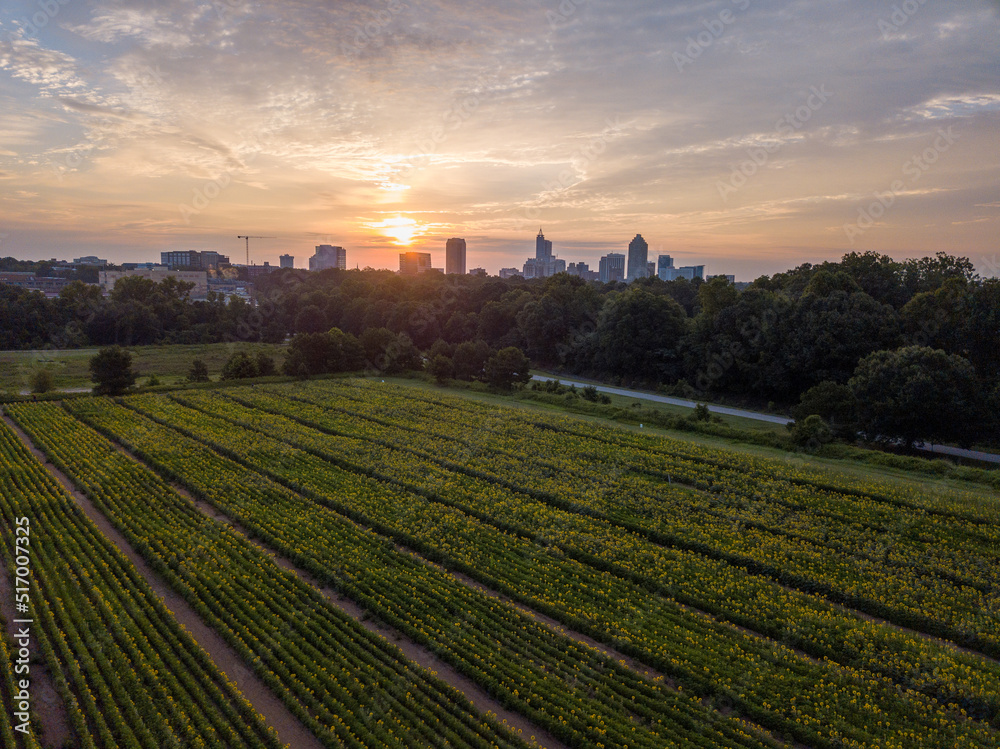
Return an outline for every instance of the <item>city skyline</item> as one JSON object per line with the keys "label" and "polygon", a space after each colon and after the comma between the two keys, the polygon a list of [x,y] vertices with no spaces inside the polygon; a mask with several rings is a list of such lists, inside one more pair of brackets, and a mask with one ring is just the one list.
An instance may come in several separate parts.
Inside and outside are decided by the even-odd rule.
{"label": "city skyline", "polygon": [[1000,2],[962,4],[827,2],[608,3],[573,0],[549,6],[515,0],[489,5],[439,1],[411,7],[398,2],[347,5],[256,3],[251,7],[137,0],[40,4],[32,0],[13,0],[0,10],[0,254],[33,259],[95,255],[120,263],[178,250],[213,251],[240,258],[239,234],[277,236],[251,249],[251,262],[277,264],[282,253],[300,257],[317,244],[345,245],[362,266],[393,268],[400,251],[440,252],[449,237],[464,236],[477,265],[495,273],[530,256],[523,239],[541,225],[556,238],[561,256],[595,265],[639,230],[649,243],[649,255],[672,254],[680,267],[696,262],[747,279],[870,249],[899,258],[946,252],[970,257],[984,276],[1000,273],[994,237],[1000,234],[1000,157],[994,143],[1000,120],[1000,52],[995,45]]}

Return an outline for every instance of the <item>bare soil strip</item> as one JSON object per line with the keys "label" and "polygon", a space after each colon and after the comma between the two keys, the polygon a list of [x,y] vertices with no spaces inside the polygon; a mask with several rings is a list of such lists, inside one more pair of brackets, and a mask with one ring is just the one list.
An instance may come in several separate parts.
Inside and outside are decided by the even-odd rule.
{"label": "bare soil strip", "polygon": [[[537,622],[578,643],[600,652],[613,659],[626,668],[648,679],[667,685],[672,689],[676,688],[675,680],[616,650],[582,633],[566,629],[564,625],[554,619],[527,607],[521,603],[487,587],[463,573],[453,570],[444,570],[464,584],[480,592],[506,604],[531,617]],[[763,727],[735,714],[733,710],[716,707],[718,711],[728,717],[739,720],[747,729],[759,735],[775,738],[774,734]],[[789,744],[797,749],[811,749],[804,744],[796,742]],[[396,546],[400,551],[416,556],[413,552],[405,548]],[[712,702],[708,699],[701,699],[702,704],[709,706]],[[743,629],[746,633],[759,637],[756,633]],[[437,564],[424,559],[424,561],[437,567]]]}
{"label": "bare soil strip", "polygon": [[[281,568],[290,572],[322,594],[330,604],[354,619],[369,631],[392,643],[411,661],[423,667],[460,692],[482,713],[489,713],[528,740],[533,740],[544,749],[568,749],[565,745],[518,713],[506,709],[477,684],[459,673],[425,647],[410,640],[392,627],[374,618],[364,609],[338,591],[326,586],[309,573],[258,540],[234,519],[207,502],[196,498],[182,486],[172,482],[171,487],[208,517],[228,527],[266,554]],[[126,452],[133,459],[146,465],[139,457]],[[117,448],[125,452],[120,444]]]}
{"label": "bare soil strip", "polygon": [[[37,716],[41,724],[41,733],[35,737],[43,747],[59,747],[73,743],[71,724],[63,701],[56,690],[53,675],[41,652],[36,638],[32,637],[31,645],[32,653],[30,679],[30,687],[32,710]],[[12,622],[16,618],[23,618],[28,615],[15,613],[13,605],[14,601],[14,591],[7,570],[0,559],[0,613],[5,621],[7,633],[14,635],[19,627]],[[32,536],[36,543],[39,536]]]}
{"label": "bare soil strip", "polygon": [[[194,504],[199,511],[242,535],[284,569],[291,572],[320,592],[335,606],[362,624],[366,629],[392,642],[411,660],[426,668],[451,686],[464,693],[478,710],[494,714],[500,720],[545,749],[566,749],[565,745],[517,713],[504,708],[475,683],[460,674],[423,646],[413,642],[395,629],[379,620],[339,592],[322,584],[310,574],[253,537],[250,532],[231,517],[210,504],[195,497],[182,486],[171,481],[172,488]],[[421,556],[407,547],[394,543],[397,550],[452,576],[465,585],[508,605],[557,633],[601,653],[643,677],[664,684],[673,689],[676,685],[674,680],[630,657],[586,635],[566,628],[559,622],[483,585],[467,575],[444,567]],[[740,718],[746,728],[760,735],[774,737],[769,731],[758,725]],[[115,442],[117,448],[155,472],[153,468]],[[793,743],[797,749],[811,749],[804,744]],[[732,710],[719,711],[732,717]]]}
{"label": "bare soil strip", "polygon": [[[411,661],[426,669],[450,686],[463,693],[476,709],[485,714],[491,714],[531,743],[532,739],[542,749],[569,749],[566,745],[519,714],[505,708],[477,684],[459,673],[425,647],[411,641],[395,629],[374,618],[365,610],[339,592],[317,581],[310,573],[294,564],[254,537],[233,518],[206,502],[195,497],[184,487],[165,478],[173,489],[196,507],[200,512],[241,535],[250,543],[266,554],[281,568],[294,574],[323,595],[332,605],[358,622],[370,632],[378,635],[395,646]],[[117,442],[110,440],[115,448],[132,460],[157,473],[155,468]],[[62,481],[62,475],[51,463],[45,466]],[[27,440],[27,436],[19,433],[22,440]],[[293,749],[298,749],[299,744],[293,744]],[[43,461],[45,456],[39,452]]]}
{"label": "bare soil strip", "polygon": [[[193,503],[201,511],[238,531],[275,560],[282,567],[297,574],[344,611],[359,621],[371,631],[391,640],[412,660],[434,670],[441,669],[440,678],[466,694],[477,708],[483,709],[468,689],[475,690],[493,705],[485,709],[496,714],[498,718],[516,729],[524,725],[531,726],[530,731],[523,728],[523,735],[532,736],[541,746],[563,747],[561,743],[525,720],[522,716],[504,709],[474,683],[457,673],[431,653],[382,622],[369,619],[369,614],[338,592],[323,586],[308,573],[277,554],[268,546],[259,542],[232,518],[209,504],[195,498],[183,487],[170,480],[172,488]],[[568,629],[557,620],[547,616],[475,580],[470,576],[427,559],[418,552],[392,540],[396,550],[434,567],[472,588],[512,607],[553,631],[591,649],[595,650],[614,660],[624,667],[645,678],[665,685],[672,689],[676,688],[675,680],[625,654],[582,633]],[[739,715],[738,720],[749,730],[759,735],[773,738],[775,734]],[[127,450],[123,445],[112,440],[116,448],[154,472],[155,468]],[[733,624],[736,629],[757,638],[768,639],[760,634]],[[261,473],[265,478],[287,487],[282,481],[266,473]],[[351,522],[378,534],[376,529],[348,518]],[[805,745],[796,742],[789,744],[797,749],[811,749]],[[718,708],[721,713],[733,717],[733,710]],[[815,662],[820,661],[804,653],[799,655]],[[412,655],[403,643],[414,649],[419,656]],[[317,505],[328,511],[338,513],[325,505]],[[455,681],[442,674],[453,673]],[[709,705],[711,700],[703,699],[702,704]],[[260,473],[257,469],[246,466],[250,470]],[[467,690],[461,683],[470,685]]]}
{"label": "bare soil strip", "polygon": [[3,420],[61,485],[105,536],[123,552],[181,625],[202,649],[206,651],[220,671],[236,684],[243,695],[277,732],[281,741],[295,749],[323,749],[320,742],[243,662],[241,657],[215,631],[205,624],[191,606],[165,583],[89,499],[75,488],[71,480],[49,461],[44,454],[34,446],[30,438],[5,414]]}

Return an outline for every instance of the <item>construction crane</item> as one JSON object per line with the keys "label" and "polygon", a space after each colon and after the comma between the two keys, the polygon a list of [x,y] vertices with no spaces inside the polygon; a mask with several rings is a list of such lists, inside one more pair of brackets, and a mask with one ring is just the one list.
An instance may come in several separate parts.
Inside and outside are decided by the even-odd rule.
{"label": "construction crane", "polygon": [[256,239],[271,239],[277,237],[267,236],[241,235],[238,235],[238,239],[244,239],[246,242],[246,264],[248,268],[250,267],[249,254],[249,239],[253,238]]}

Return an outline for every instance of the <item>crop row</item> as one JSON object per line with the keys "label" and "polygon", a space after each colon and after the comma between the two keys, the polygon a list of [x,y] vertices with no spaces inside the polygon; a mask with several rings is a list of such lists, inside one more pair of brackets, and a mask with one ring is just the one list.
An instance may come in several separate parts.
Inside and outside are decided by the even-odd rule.
{"label": "crop row", "polygon": [[[30,569],[32,632],[56,680],[78,741],[85,747],[141,747],[155,749],[176,743],[194,747],[280,747],[275,734],[174,619],[132,565],[92,524],[5,424],[0,426],[0,508],[6,530],[0,537],[7,569]],[[28,518],[28,535],[14,535],[18,518]]]}
{"label": "crop row", "polygon": [[5,749],[40,749],[41,745],[35,737],[35,725],[31,722],[28,734],[19,731],[15,734],[14,713],[19,710],[15,705],[15,699],[18,693],[16,682],[20,679],[20,675],[15,675],[13,653],[7,634],[7,623],[0,616],[0,627],[4,633],[0,637],[0,705],[4,713],[0,716],[0,748]]}
{"label": "crop row", "polygon": [[329,604],[317,591],[280,567],[244,538],[203,515],[159,477],[115,448],[110,442],[54,404],[24,404],[11,409],[14,418],[48,454],[51,460],[69,475],[169,584],[186,598],[204,620],[217,631],[325,745],[355,747],[411,746],[524,747],[524,743],[494,722],[477,714],[463,696],[424,670],[413,665],[396,649]]}
{"label": "crop row", "polygon": [[[395,425],[383,417],[359,418],[358,405],[349,408],[325,398],[285,388],[286,402],[308,397],[308,405],[293,414],[316,423],[316,406],[323,408],[323,429],[375,441],[407,451],[455,471],[485,478],[568,510],[593,515],[667,545],[699,551],[774,578],[806,592],[814,592],[904,626],[956,641],[994,656],[1000,656],[1000,622],[989,610],[997,552],[976,524],[970,529],[944,529],[945,519],[892,510],[896,517],[893,528],[825,517],[809,506],[791,509],[781,504],[782,496],[803,503],[806,487],[776,480],[749,479],[703,463],[679,458],[670,465],[674,477],[700,482],[701,491],[636,475],[628,460],[639,460],[624,450],[567,454],[574,439],[523,429],[505,439],[483,438],[473,423],[455,424],[448,439],[430,431],[415,431],[414,418]],[[233,396],[251,404],[260,402],[255,390],[232,391]],[[392,408],[376,395],[374,407],[383,413]],[[852,513],[863,514],[866,510],[854,506]],[[432,429],[444,430],[439,420]]]}
{"label": "crop row", "polygon": [[[789,537],[810,537],[824,547],[887,564],[919,569],[985,590],[997,584],[991,571],[1000,560],[1000,523],[985,523],[924,508],[900,513],[898,505],[863,494],[846,493],[802,483],[785,464],[773,460],[760,466],[737,453],[706,452],[697,446],[669,440],[652,441],[657,450],[617,444],[614,440],[647,439],[624,431],[594,427],[593,434],[580,436],[546,423],[540,427],[520,412],[503,419],[496,410],[470,413],[452,407],[430,412],[431,404],[416,405],[411,413],[407,394],[397,389],[371,390],[371,386],[347,387],[335,383],[305,384],[298,386],[273,386],[269,392],[345,414],[358,430],[375,425],[410,432],[410,444],[431,447],[434,458],[444,461],[454,454],[465,464],[491,471],[491,478],[503,482],[511,472],[545,485],[552,477],[573,481],[601,496],[638,494],[689,501],[704,499],[692,509],[729,518],[751,509],[742,520]],[[697,489],[685,496],[684,484]]]}
{"label": "crop row", "polygon": [[928,491],[927,483],[888,482],[866,475],[863,479],[847,473],[815,468],[800,461],[762,457],[743,452],[710,447],[694,443],[544,412],[518,411],[501,420],[496,419],[497,407],[463,398],[389,385],[375,381],[355,379],[288,386],[289,391],[359,399],[377,404],[388,413],[401,415],[419,412],[435,420],[460,422],[471,434],[481,427],[508,430],[547,443],[546,432],[550,438],[576,438],[576,444],[587,446],[610,446],[639,460],[637,464],[652,463],[667,471],[677,458],[688,459],[726,470],[734,470],[753,479],[777,478],[790,483],[843,496],[852,504],[859,501],[875,502],[944,518],[960,519],[985,527],[986,531],[996,533],[1000,514],[1000,506],[992,502],[982,502],[982,494],[950,487],[944,492]]}
{"label": "crop row", "polygon": [[[260,432],[232,428],[234,423],[191,409],[163,397],[143,396],[126,399],[127,405],[195,438],[259,473],[267,475],[410,546],[659,669],[689,688],[733,703],[743,714],[817,746],[849,745],[930,746],[943,742],[959,746],[988,746],[997,739],[989,726],[953,716],[935,700],[900,688],[867,672],[809,659],[780,644],[760,638],[696,612],[606,572],[601,572],[523,537],[500,531],[458,510],[337,467],[328,461]],[[284,429],[271,421],[270,435]],[[301,426],[286,420],[288,429]]]}
{"label": "crop row", "polygon": [[[912,551],[925,554],[917,564],[931,573],[951,575],[972,586],[987,588],[997,584],[991,571],[1000,560],[1000,517],[983,522],[929,507],[911,508],[901,514],[899,505],[869,492],[839,490],[802,480],[800,471],[780,462],[749,458],[740,454],[706,450],[695,445],[669,440],[653,440],[624,431],[595,427],[583,435],[569,431],[571,422],[535,424],[535,415],[516,414],[510,418],[498,418],[497,410],[471,413],[459,407],[444,408],[418,403],[411,407],[407,390],[375,389],[363,380],[356,388],[333,383],[273,387],[273,391],[314,404],[327,405],[377,423],[401,427],[436,438],[432,446],[444,456],[456,451],[464,457],[487,448],[490,460],[510,459],[515,467],[526,458],[533,465],[568,476],[580,476],[588,485],[595,481],[605,493],[616,487],[607,477],[627,480],[621,487],[628,492],[667,489],[661,483],[668,478],[716,493],[714,507],[729,496],[741,500],[724,509],[728,513],[753,499],[759,516],[749,519],[760,524],[769,517],[759,504],[777,514],[780,525],[771,527],[786,534],[795,532],[796,512],[805,512],[806,532],[828,518],[836,523],[823,528],[822,544],[833,548],[841,544],[846,552],[867,557],[874,541],[881,541],[879,561],[911,567],[915,564]],[[966,509],[984,505],[965,501]],[[641,448],[628,444],[640,440]]]}
{"label": "crop row", "polygon": [[[602,519],[570,512],[480,478],[454,472],[414,452],[391,449],[381,440],[346,438],[304,426],[341,432],[351,428],[334,413],[253,389],[229,390],[231,398],[257,408],[249,412],[214,394],[194,393],[177,396],[177,401],[264,431],[340,465],[393,483],[454,507],[500,528],[560,549],[577,560],[643,584],[682,602],[801,649],[814,656],[887,676],[904,686],[961,706],[971,714],[987,718],[1000,714],[1000,664],[853,614],[817,596],[791,590],[737,567],[695,552],[664,547]],[[273,417],[279,413],[299,421],[301,426]]]}
{"label": "crop row", "polygon": [[386,543],[386,539],[318,506],[310,500],[246,468],[193,439],[111,403],[73,403],[74,412],[101,429],[115,435],[155,467],[237,519],[252,532],[401,631],[501,700],[572,746],[661,746],[674,742],[696,746],[762,746],[768,743],[752,737],[740,723],[723,717],[689,697],[642,678],[607,657],[537,624],[531,617],[455,580],[450,574]]}

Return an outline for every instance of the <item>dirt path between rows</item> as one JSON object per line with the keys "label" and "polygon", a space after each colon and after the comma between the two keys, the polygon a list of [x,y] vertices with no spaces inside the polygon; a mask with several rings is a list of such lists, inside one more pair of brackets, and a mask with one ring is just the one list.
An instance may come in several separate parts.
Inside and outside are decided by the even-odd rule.
{"label": "dirt path between rows", "polygon": [[[73,740],[71,725],[65,704],[56,689],[52,672],[42,653],[36,637],[32,636],[29,646],[32,654],[30,665],[30,691],[32,700],[32,710],[37,716],[41,726],[40,735],[34,736],[43,747],[60,747]],[[17,631],[19,625],[14,623],[14,618],[33,617],[29,614],[17,614],[14,610],[14,588],[4,563],[0,559],[0,613],[5,621],[7,633],[14,635]],[[33,534],[32,540],[36,545],[40,540],[39,536]],[[36,627],[42,626],[36,619],[31,626]]]}
{"label": "dirt path between rows", "polygon": [[4,413],[3,420],[61,485],[105,536],[121,550],[162,601],[168,610],[201,648],[207,652],[218,669],[237,685],[241,693],[277,732],[280,740],[294,749],[322,749],[322,744],[263,682],[245,666],[241,657],[222,637],[207,625],[187,602],[170,588],[132,547],[124,537],[82,492],[78,491],[70,479],[48,460],[44,453],[37,449],[28,436]]}
{"label": "dirt path between rows", "polygon": [[[506,604],[554,632],[588,648],[599,652],[633,672],[651,681],[659,682],[671,689],[677,689],[676,681],[639,661],[585,634],[569,629],[557,620],[534,610],[529,606],[493,589],[462,572],[429,560],[417,551],[389,538],[364,522],[351,518],[328,504],[312,492],[300,492],[278,477],[236,460],[248,470],[257,472],[265,478],[313,500],[321,507],[389,540],[397,551],[438,569],[443,573],[453,577],[465,585]],[[740,722],[749,732],[774,739],[774,734],[761,726],[735,713],[732,709],[718,708],[719,712]],[[291,441],[277,437],[281,442],[325,460],[329,459]],[[320,587],[307,572],[298,569],[283,559],[283,564],[308,580],[315,587]],[[171,482],[172,487],[197,505],[201,504],[175,482]],[[732,625],[739,631],[759,639],[764,639],[762,635],[736,625]],[[250,534],[235,523],[233,519],[223,513],[226,522],[232,524],[249,538]],[[210,505],[204,503],[200,508],[212,514],[220,512]],[[249,539],[272,556],[276,554],[271,548]],[[406,639],[387,625],[384,630],[392,633],[395,638]],[[116,442],[117,447],[135,460],[143,461],[130,453]],[[404,483],[390,480],[408,491],[413,490]],[[801,652],[803,658],[819,663],[819,660]],[[810,749],[803,744],[792,742],[796,749]],[[443,668],[451,668],[429,654]],[[254,427],[245,428],[266,434],[262,429]],[[700,701],[708,707],[712,702],[706,698]],[[698,610],[679,604],[684,609],[694,611]],[[336,597],[342,595],[334,591],[328,592]],[[353,602],[348,602],[351,607],[358,608]],[[156,468],[146,465],[155,472]],[[432,503],[437,500],[426,498]],[[488,525],[489,521],[481,521]],[[414,644],[415,648],[423,648]],[[456,507],[459,512],[465,512]]]}
{"label": "dirt path between rows", "polygon": [[[506,709],[474,682],[460,674],[426,648],[412,641],[392,627],[378,620],[372,619],[366,610],[339,592],[319,582],[312,574],[296,565],[264,543],[257,540],[237,520],[210,504],[193,496],[186,488],[170,480],[171,487],[204,514],[244,536],[246,540],[268,555],[277,565],[294,574],[325,596],[330,603],[362,624],[366,629],[392,642],[411,660],[432,671],[446,683],[464,693],[478,710],[496,714],[497,718],[546,749],[566,749],[565,745],[517,713]],[[568,629],[558,621],[480,583],[469,576],[431,561],[399,543],[392,542],[397,551],[436,568],[474,590],[506,604],[558,634],[599,652],[642,677],[663,684],[672,689],[676,687],[675,681],[656,670],[582,633]],[[773,734],[757,724],[738,717],[730,710],[721,710],[723,714],[740,721],[751,733],[773,738]],[[118,443],[113,443],[121,452],[156,473],[156,469]],[[796,749],[811,749],[801,743],[792,743]]]}
{"label": "dirt path between rows", "polygon": [[[441,680],[464,695],[479,712],[495,714],[497,720],[505,724],[530,743],[534,742],[542,749],[569,749],[566,745],[521,715],[504,707],[477,684],[461,674],[426,648],[412,641],[390,626],[371,618],[371,614],[336,590],[322,584],[310,574],[253,537],[238,521],[206,502],[197,498],[181,485],[161,476],[180,495],[206,516],[239,534],[248,542],[264,553],[281,568],[292,573],[321,594],[331,605],[352,618],[369,631],[381,637],[399,649],[407,659],[432,672]],[[121,444],[109,438],[110,443],[121,453],[159,476],[156,468],[131,452]],[[62,481],[65,477],[52,465],[48,463],[47,467]],[[28,440],[27,436],[19,433],[22,440]],[[300,744],[293,744],[293,749],[299,749]],[[240,671],[245,673],[246,669],[241,667]]]}
{"label": "dirt path between rows", "polygon": [[[543,749],[568,749],[566,745],[518,713],[508,710],[473,681],[464,676],[425,647],[410,640],[396,629],[380,621],[371,618],[371,614],[341,593],[317,580],[313,575],[252,536],[250,531],[233,518],[208,503],[193,496],[188,490],[176,483],[170,482],[173,489],[190,502],[203,514],[242,536],[248,542],[266,554],[276,565],[293,574],[324,596],[331,605],[352,618],[370,632],[378,635],[399,649],[411,661],[434,673],[440,679],[463,694],[481,713],[492,713],[500,721]],[[118,449],[155,472],[154,468],[116,443]]]}

